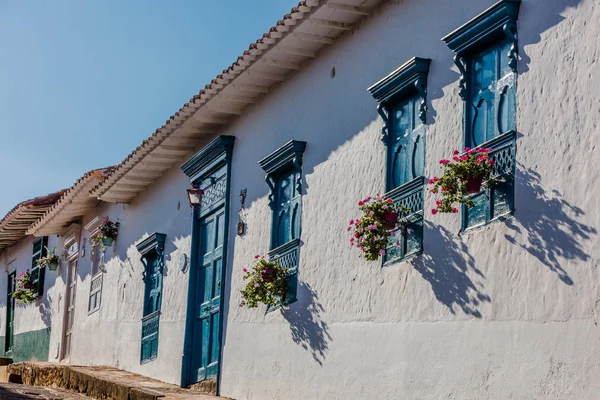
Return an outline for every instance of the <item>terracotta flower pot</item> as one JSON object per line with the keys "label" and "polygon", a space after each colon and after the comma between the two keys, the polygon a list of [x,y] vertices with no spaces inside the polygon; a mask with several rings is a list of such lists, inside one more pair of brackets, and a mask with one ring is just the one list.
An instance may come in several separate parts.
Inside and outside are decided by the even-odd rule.
{"label": "terracotta flower pot", "polygon": [[467,179],[466,188],[467,193],[470,194],[475,194],[480,192],[483,180],[483,178],[481,177],[472,177]]}
{"label": "terracotta flower pot", "polygon": [[25,281],[23,284],[23,288],[26,289],[32,289],[33,287],[32,282],[30,281]]}
{"label": "terracotta flower pot", "polygon": [[396,228],[396,225],[399,217],[398,213],[393,212],[389,212],[384,214],[385,226],[386,230],[392,230]]}
{"label": "terracotta flower pot", "polygon": [[111,247],[114,241],[114,238],[103,236],[101,240],[102,240],[102,244],[106,247]]}

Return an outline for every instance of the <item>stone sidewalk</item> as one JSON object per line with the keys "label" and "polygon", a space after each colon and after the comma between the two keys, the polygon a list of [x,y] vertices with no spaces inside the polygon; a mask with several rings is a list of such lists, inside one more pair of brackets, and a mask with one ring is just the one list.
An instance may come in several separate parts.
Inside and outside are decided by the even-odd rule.
{"label": "stone sidewalk", "polygon": [[[9,381],[21,383],[28,386],[38,386],[48,388],[66,389],[98,400],[225,400],[225,398],[202,393],[182,388],[133,373],[108,367],[92,366],[80,366],[57,363],[26,362],[9,365],[7,369]],[[1,400],[5,399],[0,396]]]}
{"label": "stone sidewalk", "polygon": [[90,398],[81,394],[60,389],[50,388],[36,387],[19,384],[9,383],[0,383],[0,399],[3,400],[90,400]]}

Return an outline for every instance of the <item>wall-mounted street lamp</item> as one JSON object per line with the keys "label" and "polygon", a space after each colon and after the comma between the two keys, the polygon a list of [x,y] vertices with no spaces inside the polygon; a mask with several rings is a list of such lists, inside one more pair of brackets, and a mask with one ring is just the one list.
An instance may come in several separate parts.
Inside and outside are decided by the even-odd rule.
{"label": "wall-mounted street lamp", "polygon": [[199,186],[195,184],[192,188],[188,189],[187,188],[187,193],[190,207],[199,207],[201,206],[202,198],[204,194],[203,190],[199,188]]}

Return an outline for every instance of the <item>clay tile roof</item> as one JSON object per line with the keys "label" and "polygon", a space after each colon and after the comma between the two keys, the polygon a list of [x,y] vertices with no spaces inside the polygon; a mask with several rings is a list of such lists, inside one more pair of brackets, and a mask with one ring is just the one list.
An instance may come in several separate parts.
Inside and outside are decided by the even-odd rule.
{"label": "clay tile roof", "polygon": [[0,221],[0,252],[22,239],[26,234],[26,232],[30,225],[35,222],[50,208],[59,200],[66,190],[62,190],[57,192],[24,201],[18,204],[3,217]]}

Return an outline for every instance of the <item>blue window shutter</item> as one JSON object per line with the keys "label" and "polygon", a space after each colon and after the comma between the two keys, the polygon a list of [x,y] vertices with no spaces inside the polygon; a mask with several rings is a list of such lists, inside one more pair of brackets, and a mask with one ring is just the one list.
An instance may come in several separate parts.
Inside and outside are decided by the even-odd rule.
{"label": "blue window shutter", "polygon": [[[298,278],[299,252],[301,231],[302,168],[302,157],[306,146],[305,142],[292,140],[259,162],[266,174],[266,181],[270,189],[269,204],[272,210],[271,248],[268,254],[271,260],[277,259],[279,264],[287,270],[288,284],[288,293],[280,304],[285,305],[296,302]],[[282,305],[275,307],[268,307],[267,312],[277,309]]]}
{"label": "blue window shutter", "polygon": [[423,247],[423,212],[426,114],[426,89],[430,60],[414,57],[390,74],[368,89],[378,103],[378,111],[384,122],[382,138],[387,150],[386,181],[386,196],[393,199],[395,204],[410,208],[409,212],[401,215],[400,226],[394,233],[394,244],[389,247],[384,258],[384,264],[403,260],[421,252]]}
{"label": "blue window shutter", "polygon": [[30,273],[32,282],[38,296],[42,296],[43,295],[45,276],[45,268],[40,268],[37,262],[40,258],[45,257],[47,254],[48,237],[44,236],[35,240],[33,244],[32,260],[31,264]]}
{"label": "blue window shutter", "polygon": [[471,196],[475,205],[471,208],[463,206],[463,229],[483,224],[491,220],[513,213],[514,197],[514,178],[516,143],[516,99],[517,77],[517,20],[520,7],[520,0],[501,0],[442,39],[455,54],[455,63],[460,73],[460,96],[465,101],[464,116],[464,146],[474,148],[479,146],[493,149],[490,157],[497,162],[492,173],[495,183],[485,188],[484,192]]}
{"label": "blue window shutter", "polygon": [[136,245],[137,249],[141,254],[141,260],[144,266],[143,281],[144,279],[144,299],[142,323],[141,352],[141,362],[144,363],[156,359],[158,354],[158,343],[162,296],[162,285],[164,261],[164,247],[166,235],[161,233],[155,233]]}

